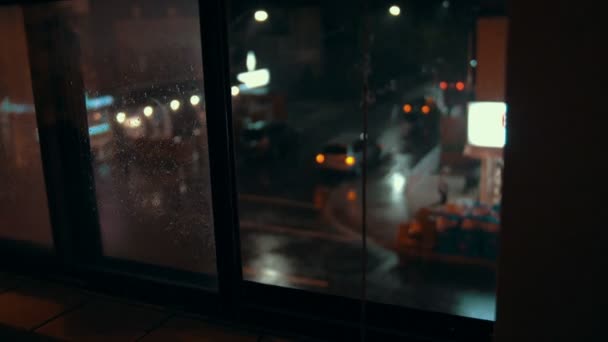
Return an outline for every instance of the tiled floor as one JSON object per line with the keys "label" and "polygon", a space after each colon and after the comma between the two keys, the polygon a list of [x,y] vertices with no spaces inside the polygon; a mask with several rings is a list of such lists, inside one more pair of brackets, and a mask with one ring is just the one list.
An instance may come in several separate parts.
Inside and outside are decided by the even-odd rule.
{"label": "tiled floor", "polygon": [[173,341],[254,342],[258,341],[271,342],[288,342],[283,339],[217,326],[196,318],[172,314],[160,308],[125,302],[52,283],[16,277],[0,273],[0,341],[144,341],[148,342],[159,341]]}

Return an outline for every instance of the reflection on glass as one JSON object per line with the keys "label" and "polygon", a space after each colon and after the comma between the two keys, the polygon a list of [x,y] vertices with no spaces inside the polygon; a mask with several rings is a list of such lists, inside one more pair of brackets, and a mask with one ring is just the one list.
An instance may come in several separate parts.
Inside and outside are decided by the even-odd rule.
{"label": "reflection on glass", "polygon": [[78,6],[76,1],[71,8],[76,28],[80,33],[83,77],[89,102],[97,104],[88,108],[88,120],[103,248],[105,256],[140,262],[193,272],[215,273],[215,254],[210,187],[202,64],[197,1],[153,1],[140,8],[137,1],[110,1],[92,0],[85,6]]}
{"label": "reflection on glass", "polygon": [[1,6],[0,11],[0,40],[3,46],[0,53],[0,104],[0,239],[23,240],[46,246],[52,246],[51,230],[37,134],[37,126],[30,78],[25,31],[21,8],[14,6]]}
{"label": "reflection on glass", "polygon": [[[480,11],[501,9],[504,1],[413,1],[397,4],[372,2],[365,13],[348,1],[305,2],[288,6],[276,1],[264,8],[265,20],[258,20],[259,8],[243,0],[233,1],[229,15],[231,84],[235,136],[244,273],[247,279],[270,284],[356,297],[360,295],[360,275],[363,169],[367,179],[368,300],[489,320],[494,319],[495,293],[495,264],[499,226],[501,146],[481,147],[471,143],[466,131],[469,125],[490,125],[504,134],[504,121],[495,122],[482,112],[482,120],[470,124],[469,101],[501,103],[505,60],[501,55],[502,26],[490,23],[476,25]],[[368,107],[368,135],[363,134],[363,112]],[[363,81],[369,82],[369,90],[364,94]]]}

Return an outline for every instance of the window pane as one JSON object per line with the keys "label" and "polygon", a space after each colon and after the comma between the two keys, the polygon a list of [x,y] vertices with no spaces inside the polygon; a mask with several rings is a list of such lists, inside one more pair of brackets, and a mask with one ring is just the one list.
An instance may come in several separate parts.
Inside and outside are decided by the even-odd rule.
{"label": "window pane", "polygon": [[[360,199],[362,111],[361,106],[362,75],[359,33],[363,22],[353,13],[340,16],[341,6],[353,7],[347,2],[321,4],[312,1],[297,4],[275,1],[262,6],[243,0],[232,1],[228,15],[231,79],[239,200],[240,235],[245,279],[266,284],[290,287],[356,298],[361,294],[361,260],[362,256],[360,227],[341,220],[343,205]],[[334,196],[349,181],[348,198],[339,199]],[[377,265],[383,259],[374,254],[371,264]],[[341,206],[337,211],[328,211],[334,203]]]}
{"label": "window pane", "polygon": [[201,48],[197,0],[168,0],[148,2],[92,0],[87,2],[73,2],[71,8],[80,37],[83,76],[87,95],[88,121],[103,249],[106,256],[168,267],[192,272],[215,273],[215,254],[209,172]]}
{"label": "window pane", "polygon": [[[370,2],[365,10],[346,1],[302,1],[295,4],[268,2],[263,6],[241,0],[233,1],[229,15],[232,89],[238,171],[243,262],[248,279],[276,285],[299,287],[341,295],[358,296],[362,213],[363,147],[367,147],[366,159],[368,266],[368,300],[489,320],[494,319],[495,295],[495,262],[498,241],[501,173],[505,115],[504,95],[505,19],[494,16],[492,24],[484,26],[481,12],[501,13],[503,0]],[[264,127],[278,123],[288,126],[287,134],[274,136]],[[364,101],[368,107],[367,136],[363,135]],[[370,85],[366,94],[363,90],[364,80]]]}
{"label": "window pane", "polygon": [[506,19],[497,15],[485,20],[482,14],[490,9],[495,14],[503,10],[504,1],[416,1],[401,5],[399,14],[392,13],[390,7],[379,8],[368,14],[373,33],[371,86],[376,95],[375,111],[385,106],[390,114],[377,128],[381,143],[391,149],[392,159],[385,165],[369,165],[368,192],[368,239],[393,251],[397,258],[393,266],[381,272],[372,273],[369,278],[370,300],[488,320],[493,320],[495,315],[495,274],[498,249],[501,171],[505,129],[504,81],[506,36]]}
{"label": "window pane", "polygon": [[27,241],[46,246],[52,246],[52,238],[47,201],[37,134],[37,128],[30,76],[25,30],[21,8],[14,6],[1,6],[0,11],[0,40],[3,46],[0,52],[0,220],[0,239],[11,239]]}

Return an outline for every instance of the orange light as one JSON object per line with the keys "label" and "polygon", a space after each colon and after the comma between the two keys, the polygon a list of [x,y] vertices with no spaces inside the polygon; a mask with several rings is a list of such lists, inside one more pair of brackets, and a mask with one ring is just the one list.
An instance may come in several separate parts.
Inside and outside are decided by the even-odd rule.
{"label": "orange light", "polygon": [[426,115],[430,113],[431,109],[428,105],[423,105],[425,106],[422,106],[421,110],[424,115]]}
{"label": "orange light", "polygon": [[347,200],[350,201],[355,201],[357,198],[357,193],[353,190],[349,190],[347,193]]}
{"label": "orange light", "polygon": [[465,88],[465,84],[462,82],[457,82],[456,85],[456,89],[459,91],[463,91]]}
{"label": "orange light", "polygon": [[348,155],[345,159],[345,164],[349,166],[353,166],[354,165],[356,161],[355,157],[349,156]]}
{"label": "orange light", "polygon": [[318,164],[320,164],[324,163],[325,160],[325,156],[322,154],[317,154],[315,159]]}
{"label": "orange light", "polygon": [[441,81],[439,87],[440,85],[440,89],[445,90],[448,88],[448,83],[444,81]]}
{"label": "orange light", "polygon": [[409,104],[405,104],[403,107],[404,114],[405,113],[410,113],[412,110],[413,109],[411,105]]}

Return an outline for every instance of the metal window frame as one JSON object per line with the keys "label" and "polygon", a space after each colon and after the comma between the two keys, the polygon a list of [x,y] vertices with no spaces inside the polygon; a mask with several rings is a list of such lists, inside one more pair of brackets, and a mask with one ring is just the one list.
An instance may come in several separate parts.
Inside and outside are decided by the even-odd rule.
{"label": "metal window frame", "polygon": [[[51,276],[67,276],[78,279],[80,285],[91,289],[184,309],[271,331],[280,331],[340,340],[354,340],[359,338],[360,300],[256,283],[242,279],[236,183],[228,57],[228,40],[225,2],[221,0],[198,0],[207,116],[211,187],[217,262],[217,291],[210,291],[192,284],[214,280],[160,267],[104,257],[101,248],[92,169],[90,162],[86,117],[83,113],[83,98],[68,92],[67,79],[37,76],[32,79],[40,137],[40,144],[56,253],[49,251],[36,251],[10,242],[0,241],[15,247],[1,250],[2,267],[10,267],[19,272],[44,273]],[[369,340],[404,338],[413,341],[453,340],[458,341],[491,341],[493,322],[367,301],[366,307],[366,335]],[[43,96],[50,87],[58,89],[56,95],[72,101],[67,111],[60,115],[63,104]],[[32,71],[45,69],[44,60],[34,48],[30,53]],[[1,4],[23,5],[52,3],[57,0],[12,1]],[[29,261],[10,265],[9,256]],[[71,209],[75,206],[82,210],[76,216]],[[66,65],[55,59],[55,65]]]}

